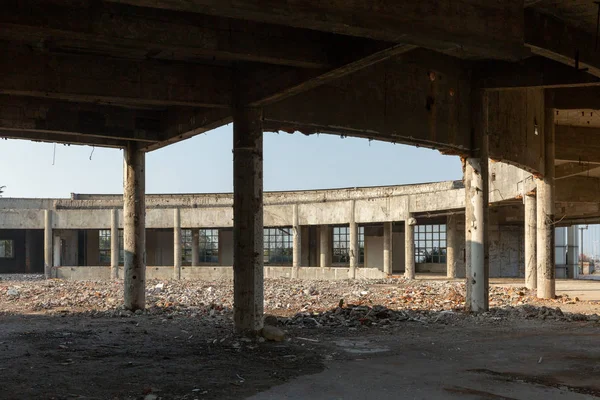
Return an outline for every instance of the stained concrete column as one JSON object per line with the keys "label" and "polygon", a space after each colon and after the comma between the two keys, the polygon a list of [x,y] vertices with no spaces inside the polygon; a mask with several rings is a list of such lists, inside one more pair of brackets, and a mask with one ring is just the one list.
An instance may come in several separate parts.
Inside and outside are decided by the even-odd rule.
{"label": "stained concrete column", "polygon": [[330,230],[328,225],[320,225],[320,244],[319,248],[320,254],[320,267],[323,268],[328,267],[329,261],[330,252],[329,243],[329,234]]}
{"label": "stained concrete column", "polygon": [[416,223],[415,217],[409,216],[405,223],[405,270],[404,277],[410,280],[415,279],[416,270],[415,259],[415,250],[414,227]]}
{"label": "stained concrete column", "polygon": [[44,268],[45,278],[49,280],[52,276],[53,256],[53,247],[52,224],[52,210],[45,210],[44,241]]}
{"label": "stained concrete column", "polygon": [[489,310],[489,258],[488,235],[489,186],[488,147],[488,128],[487,123],[488,103],[487,94],[478,91],[474,96],[472,115],[475,136],[473,154],[465,160],[465,193],[466,197],[465,218],[467,233],[467,248],[469,252],[468,263],[466,267],[467,273],[467,296],[466,309],[476,312]]}
{"label": "stained concrete column", "polygon": [[192,232],[192,258],[191,262],[192,266],[198,266],[200,263],[199,242],[200,234],[199,229],[193,229]]}
{"label": "stained concrete column", "polygon": [[383,267],[384,273],[388,276],[392,274],[392,222],[384,222],[383,227]]}
{"label": "stained concrete column", "polygon": [[[554,168],[555,150],[554,146],[555,140],[555,123],[554,118],[555,112],[553,108],[546,108],[544,122],[544,137],[545,141],[544,150],[544,167],[545,173],[543,179],[536,179],[537,215],[537,298],[551,299],[555,297],[555,263],[554,210]],[[551,104],[551,100],[547,95],[546,100],[546,105]]]}
{"label": "stained concrete column", "polygon": [[524,217],[525,221],[524,225],[525,247],[525,284],[528,289],[537,289],[537,268],[536,245],[537,227],[536,196],[532,195],[526,195],[524,199],[525,211]]}
{"label": "stained concrete column", "polygon": [[119,225],[118,209],[112,209],[111,212],[111,279],[118,279],[119,253]]}
{"label": "stained concrete column", "polygon": [[180,215],[180,211],[177,207],[174,211],[174,260],[173,279],[177,280],[181,279],[182,257],[182,236]]}
{"label": "stained concrete column", "polygon": [[131,143],[124,149],[124,199],[123,216],[124,238],[124,305],[126,309],[132,310],[143,309],[145,305],[145,285],[146,251],[145,246],[146,242],[145,225],[145,153],[139,149],[135,143]]}
{"label": "stained concrete column", "polygon": [[358,265],[359,257],[359,252],[358,227],[357,223],[355,221],[355,201],[352,201],[351,204],[350,218],[349,229],[349,259],[349,271],[348,275],[349,279],[356,279],[356,269]]}
{"label": "stained concrete column", "polygon": [[52,265],[53,267],[57,267],[61,266],[62,261],[61,258],[61,239],[59,235],[53,237],[53,261]]}
{"label": "stained concrete column", "polygon": [[459,254],[458,221],[458,215],[448,215],[446,223],[446,242],[447,252],[446,256],[447,272],[447,278],[452,279],[457,278],[457,267]]}
{"label": "stained concrete column", "polygon": [[301,228],[299,224],[298,205],[294,203],[293,208],[293,257],[292,274],[292,278],[298,278],[298,270],[300,266],[301,262]]}
{"label": "stained concrete column", "polygon": [[243,107],[235,105],[233,109],[233,126],[234,136],[233,145],[234,167],[234,204],[233,253],[234,289],[234,322],[237,332],[255,333],[261,330],[263,326],[263,311],[264,307],[263,288],[263,149],[262,110],[257,108]]}

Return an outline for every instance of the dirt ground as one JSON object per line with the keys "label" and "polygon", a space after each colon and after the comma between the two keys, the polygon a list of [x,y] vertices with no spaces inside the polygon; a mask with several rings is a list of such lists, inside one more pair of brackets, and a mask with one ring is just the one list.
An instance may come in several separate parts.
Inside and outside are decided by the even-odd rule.
{"label": "dirt ground", "polygon": [[[81,282],[47,281],[28,276],[4,276],[0,282],[0,399],[206,399],[353,398],[478,398],[526,399],[559,397],[577,399],[600,395],[596,377],[600,367],[598,303],[594,300],[578,300],[564,293],[557,300],[541,301],[514,282],[493,283],[491,296],[494,307],[489,313],[475,315],[464,313],[463,283],[440,280],[405,280],[321,282],[274,280],[265,281],[266,313],[279,317],[272,322],[288,333],[285,342],[274,342],[235,336],[231,320],[231,282],[148,282],[148,310],[135,314],[122,309],[119,298],[122,291],[121,282]],[[591,298],[600,291],[600,282],[567,282],[564,291],[590,293]]]}

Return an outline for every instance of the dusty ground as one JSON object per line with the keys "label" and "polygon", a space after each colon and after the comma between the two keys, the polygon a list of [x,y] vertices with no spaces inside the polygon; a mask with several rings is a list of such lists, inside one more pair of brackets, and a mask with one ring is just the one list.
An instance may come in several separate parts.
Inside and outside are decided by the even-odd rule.
{"label": "dusty ground", "polygon": [[[600,395],[600,388],[593,379],[599,371],[600,352],[596,350],[600,326],[595,300],[576,300],[574,293],[587,293],[591,299],[600,291],[600,282],[558,282],[566,291],[557,300],[541,301],[515,281],[495,282],[491,290],[493,310],[483,315],[464,314],[464,286],[459,282],[436,280],[409,282],[402,280],[323,282],[272,280],[265,281],[265,312],[279,317],[274,322],[287,331],[288,340],[278,343],[241,338],[233,334],[231,320],[232,282],[148,282],[148,310],[135,315],[121,308],[122,284],[118,282],[72,282],[37,279],[33,276],[0,276],[0,371],[0,398],[183,399],[240,399],[257,394],[259,398],[369,398],[380,389],[377,398],[398,398],[398,391],[405,391],[410,398],[537,398],[531,387],[511,387],[520,382],[564,397]],[[462,385],[450,384],[449,378],[459,368],[467,379]],[[381,383],[354,387],[355,382],[374,374],[370,379]],[[499,378],[505,387],[500,395],[489,390],[497,387]],[[427,379],[416,379],[422,372],[416,366],[427,368]],[[324,390],[305,396],[316,385]]]}

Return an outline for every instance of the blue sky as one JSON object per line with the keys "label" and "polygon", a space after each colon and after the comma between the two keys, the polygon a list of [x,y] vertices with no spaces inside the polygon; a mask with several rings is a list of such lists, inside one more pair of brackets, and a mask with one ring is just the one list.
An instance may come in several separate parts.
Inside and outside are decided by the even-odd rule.
{"label": "blue sky", "polygon": [[[264,190],[286,190],[405,184],[460,179],[462,175],[459,157],[441,155],[438,151],[401,145],[328,135],[314,135],[264,133]],[[0,186],[6,185],[4,197],[69,197],[71,193],[122,193],[122,151],[113,149],[94,148],[85,146],[65,146],[57,143],[54,157],[54,144],[15,140],[1,140],[0,145]],[[147,154],[146,187],[148,193],[208,193],[232,191],[232,127],[229,125]]]}

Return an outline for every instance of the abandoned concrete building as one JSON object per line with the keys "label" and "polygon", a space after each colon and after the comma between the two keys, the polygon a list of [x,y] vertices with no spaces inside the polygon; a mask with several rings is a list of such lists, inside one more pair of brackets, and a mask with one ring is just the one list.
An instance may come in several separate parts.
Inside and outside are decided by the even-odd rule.
{"label": "abandoned concrete building", "polygon": [[[347,276],[404,270],[408,278],[431,261],[442,261],[441,247],[423,259],[429,239],[445,233],[449,274],[466,273],[468,309],[479,311],[488,309],[489,274],[518,273],[514,259],[523,258],[525,280],[541,299],[555,297],[555,227],[597,221],[600,215],[598,199],[600,148],[598,144],[600,56],[597,49],[597,7],[593,2],[508,0],[500,2],[422,0],[418,2],[380,1],[376,2],[314,1],[116,0],[68,2],[21,0],[4,4],[0,19],[0,44],[5,62],[0,64],[0,137],[124,148],[124,199],[96,196],[50,201],[3,200],[0,225],[16,238],[3,243],[3,252],[19,255],[31,269],[41,268],[39,248],[44,248],[45,275],[76,276],[103,262],[124,279],[124,304],[129,310],[144,309],[146,273],[183,277],[197,270],[184,264],[205,261],[231,264],[234,278],[234,324],[239,331],[257,331],[263,326],[263,273],[302,275],[347,262]],[[318,132],[434,148],[464,160],[464,189],[452,183],[340,191],[263,195],[263,131]],[[145,196],[145,153],[232,122],[233,126],[233,195],[164,197]],[[262,242],[291,240],[274,227],[292,229],[292,265],[286,269],[262,268],[289,259],[289,251],[272,256]],[[189,246],[161,246],[173,236],[173,243],[218,240],[218,256],[211,252],[188,254]],[[123,229],[123,270],[117,271],[118,230]],[[464,211],[464,230],[453,217]]]}
{"label": "abandoned concrete building", "polygon": [[[465,241],[464,186],[462,180],[413,185],[290,192],[266,192],[264,199],[263,260],[265,277],[281,277],[311,279],[381,278],[401,274],[411,277],[420,272],[442,274],[450,278],[465,278]],[[99,279],[122,278],[124,265],[121,195],[72,194],[71,199],[22,199],[0,198],[0,243],[4,252],[0,254],[0,272],[44,272],[44,254],[52,254],[47,276],[68,279]],[[146,195],[146,277],[164,279],[208,279],[233,277],[232,194],[190,194],[186,195]],[[490,277],[525,277],[525,208],[522,193],[533,188],[533,177],[514,167],[500,163],[492,167],[490,227]],[[574,277],[577,252],[571,226],[571,251],[560,252],[557,244],[557,277]],[[349,264],[354,251],[358,255],[354,264]]]}

